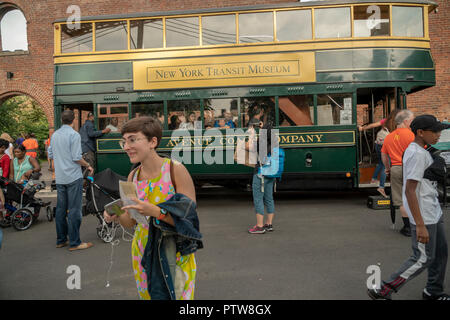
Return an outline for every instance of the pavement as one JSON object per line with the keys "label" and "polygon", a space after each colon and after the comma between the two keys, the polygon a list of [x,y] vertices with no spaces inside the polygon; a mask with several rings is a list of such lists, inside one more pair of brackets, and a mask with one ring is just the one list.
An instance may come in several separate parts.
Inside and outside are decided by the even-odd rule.
{"label": "pavement", "polygon": [[[373,210],[366,207],[367,196],[377,192],[372,190],[341,192],[278,192],[275,196],[276,213],[273,232],[260,235],[251,235],[246,230],[255,224],[251,193],[218,187],[200,191],[197,196],[200,225],[205,247],[196,253],[197,275],[195,298],[199,300],[367,300],[366,285],[369,275],[366,270],[371,266],[378,266],[381,271],[381,279],[385,279],[411,255],[411,240],[399,234],[401,219],[397,216],[396,230],[391,229],[389,210]],[[131,263],[129,235],[117,234],[116,239],[120,241],[113,246],[99,239],[96,234],[97,218],[91,215],[84,217],[81,228],[81,240],[94,242],[94,247],[81,251],[71,252],[66,248],[56,249],[55,222],[48,222],[42,211],[39,220],[28,230],[20,232],[12,228],[4,229],[3,247],[0,251],[0,299],[54,299],[63,300],[76,299],[134,300],[138,299]],[[426,280],[425,272],[405,286],[393,299],[399,300],[419,300]],[[80,270],[80,288],[73,288],[71,278],[75,266]],[[449,210],[444,210],[447,238],[450,238]],[[449,291],[450,267],[448,263],[446,285]],[[55,204],[56,198],[52,197],[51,202]]]}

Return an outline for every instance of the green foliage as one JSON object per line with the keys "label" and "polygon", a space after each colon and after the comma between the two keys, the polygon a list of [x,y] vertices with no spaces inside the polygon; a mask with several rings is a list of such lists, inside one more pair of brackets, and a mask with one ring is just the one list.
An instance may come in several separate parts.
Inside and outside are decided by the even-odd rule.
{"label": "green foliage", "polygon": [[47,118],[39,105],[31,98],[24,96],[18,96],[6,100],[0,107],[0,134],[4,132],[8,133],[13,139],[17,139],[21,134],[25,135],[27,133],[34,133],[42,151],[43,147],[43,143],[47,138],[49,130]]}

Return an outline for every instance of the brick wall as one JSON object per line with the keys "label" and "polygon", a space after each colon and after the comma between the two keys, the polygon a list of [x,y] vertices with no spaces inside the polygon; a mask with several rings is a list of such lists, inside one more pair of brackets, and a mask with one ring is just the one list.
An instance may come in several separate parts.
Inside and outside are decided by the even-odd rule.
{"label": "brick wall", "polygon": [[[107,0],[37,0],[33,1],[25,0],[11,0],[7,2],[17,5],[23,12],[27,21],[27,31],[29,48],[27,53],[0,55],[0,102],[9,97],[20,94],[25,94],[35,99],[42,107],[52,127],[53,123],[53,34],[52,21],[70,16],[66,12],[68,6],[75,4],[80,6],[82,16],[89,16],[159,11],[180,10],[249,5],[272,3],[288,3],[297,1],[277,0],[214,0],[207,1],[193,0],[135,0],[131,1]],[[436,64],[437,86],[409,96],[408,100],[410,107],[418,113],[428,112],[436,115],[440,118],[449,118],[450,110],[448,99],[450,82],[449,75],[449,51],[450,34],[449,15],[449,0],[436,0],[440,3],[439,13],[430,15],[430,35],[432,39],[432,51]],[[14,72],[14,79],[6,80],[6,71]]]}
{"label": "brick wall", "polygon": [[418,115],[420,114],[429,113],[434,115],[441,120],[446,119],[450,121],[450,103],[449,101],[450,93],[450,6],[450,0],[435,0],[439,4],[438,13],[430,13],[429,20],[431,44],[431,50],[436,69],[436,86],[410,95],[408,95],[407,106]]}

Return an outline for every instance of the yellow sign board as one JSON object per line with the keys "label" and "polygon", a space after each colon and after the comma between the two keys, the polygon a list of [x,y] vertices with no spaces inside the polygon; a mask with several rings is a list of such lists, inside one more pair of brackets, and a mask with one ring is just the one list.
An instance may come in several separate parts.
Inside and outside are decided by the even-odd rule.
{"label": "yellow sign board", "polygon": [[315,61],[313,52],[297,52],[295,53],[276,53],[252,55],[228,56],[159,60],[133,61],[133,74],[134,90],[170,89],[175,88],[210,87],[271,84],[315,82]]}

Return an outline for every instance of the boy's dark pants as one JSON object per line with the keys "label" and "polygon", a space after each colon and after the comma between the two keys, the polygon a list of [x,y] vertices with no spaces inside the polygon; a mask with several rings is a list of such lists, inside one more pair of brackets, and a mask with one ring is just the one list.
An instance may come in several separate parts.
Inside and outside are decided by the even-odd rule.
{"label": "boy's dark pants", "polygon": [[447,242],[445,234],[443,218],[441,218],[437,224],[430,225],[426,225],[429,235],[429,241],[427,244],[419,243],[416,238],[416,226],[411,223],[411,232],[413,255],[406,261],[402,265],[399,270],[391,275],[388,281],[384,282],[380,292],[382,295],[389,296],[394,292],[398,291],[404,284],[418,275],[427,268],[428,270],[428,280],[425,288],[430,295],[438,295],[442,294],[444,289],[443,285],[445,277],[448,253]]}

